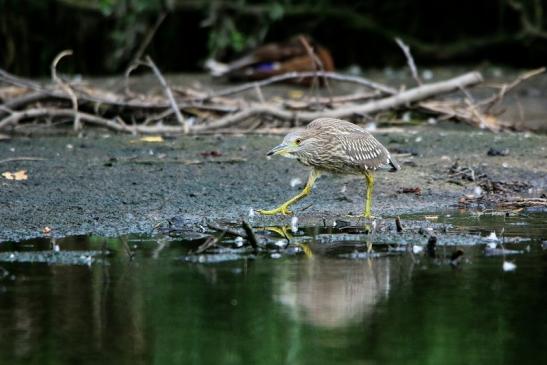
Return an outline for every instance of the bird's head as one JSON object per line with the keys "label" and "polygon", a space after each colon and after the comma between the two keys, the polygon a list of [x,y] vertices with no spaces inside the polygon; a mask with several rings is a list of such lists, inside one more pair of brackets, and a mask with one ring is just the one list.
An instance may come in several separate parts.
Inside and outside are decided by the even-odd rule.
{"label": "bird's head", "polygon": [[291,132],[284,137],[282,143],[270,150],[267,154],[267,156],[279,155],[284,157],[291,158],[298,158],[304,154],[305,154],[307,149],[311,147],[315,139],[305,130],[300,130]]}

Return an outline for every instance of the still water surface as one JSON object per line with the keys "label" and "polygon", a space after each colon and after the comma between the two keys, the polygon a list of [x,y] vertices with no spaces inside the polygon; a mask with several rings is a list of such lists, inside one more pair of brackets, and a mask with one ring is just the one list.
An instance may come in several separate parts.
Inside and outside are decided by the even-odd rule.
{"label": "still water surface", "polygon": [[[440,219],[455,224],[455,229],[484,236],[495,230],[509,238],[518,236],[528,240],[506,245],[525,252],[509,257],[484,255],[484,245],[464,247],[465,259],[460,267],[454,268],[445,262],[407,253],[371,259],[342,259],[325,254],[286,256],[276,259],[263,257],[210,264],[189,263],[176,259],[187,252],[183,242],[173,241],[160,252],[155,241],[131,237],[129,247],[136,256],[131,261],[119,240],[94,237],[74,237],[56,241],[62,250],[109,250],[108,259],[91,265],[51,265],[40,263],[0,263],[0,364],[399,364],[547,364],[547,250],[542,248],[542,241],[547,238],[546,214],[535,213],[509,218],[497,216],[477,218],[469,215]],[[1,245],[0,251],[28,251],[50,249],[51,244],[47,239]],[[508,259],[517,265],[514,271],[504,272],[501,264]],[[454,246],[442,249],[450,254]]]}

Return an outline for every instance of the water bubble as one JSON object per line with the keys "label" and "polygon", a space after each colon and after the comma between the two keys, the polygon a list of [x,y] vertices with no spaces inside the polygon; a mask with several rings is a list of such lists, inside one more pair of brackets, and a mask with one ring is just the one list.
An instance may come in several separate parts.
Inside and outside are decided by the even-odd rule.
{"label": "water bubble", "polygon": [[414,245],[412,248],[413,253],[416,254],[421,253],[423,251],[423,247],[422,246]]}
{"label": "water bubble", "polygon": [[291,230],[293,233],[297,233],[298,231],[298,217],[294,216],[296,217],[292,217],[291,222]]}
{"label": "water bubble", "polygon": [[508,261],[504,261],[503,264],[503,271],[508,272],[510,272],[516,270],[516,264],[513,263]]}

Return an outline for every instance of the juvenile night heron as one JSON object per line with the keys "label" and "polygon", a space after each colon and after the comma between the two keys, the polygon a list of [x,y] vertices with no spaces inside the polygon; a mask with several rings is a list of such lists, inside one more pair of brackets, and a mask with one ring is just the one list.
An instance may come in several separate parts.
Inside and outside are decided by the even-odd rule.
{"label": "juvenile night heron", "polygon": [[359,126],[343,120],[330,118],[319,118],[308,124],[307,128],[287,134],[282,143],[268,152],[268,156],[279,155],[284,157],[297,159],[302,164],[312,167],[306,186],[300,193],[273,210],[258,210],[258,214],[271,215],[279,214],[288,215],[292,214],[288,207],[305,197],[310,193],[316,179],[324,172],[339,174],[364,175],[367,189],[364,215],[367,219],[371,217],[372,196],[374,184],[374,171],[383,167],[391,167],[390,171],[396,171],[400,169],[399,165],[386,148],[367,131]]}

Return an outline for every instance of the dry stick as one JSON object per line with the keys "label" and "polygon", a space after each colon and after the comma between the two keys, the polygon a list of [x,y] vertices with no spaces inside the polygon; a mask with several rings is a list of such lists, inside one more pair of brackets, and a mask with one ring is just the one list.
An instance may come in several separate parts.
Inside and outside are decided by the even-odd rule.
{"label": "dry stick", "polygon": [[250,225],[244,220],[242,220],[242,227],[246,233],[247,237],[247,238],[253,249],[255,255],[258,254],[258,242],[255,234],[254,231]]}
{"label": "dry stick", "polygon": [[[52,108],[34,108],[16,112],[0,121],[0,130],[10,125],[15,124],[21,120],[30,118],[51,117],[74,117],[75,113],[73,110]],[[118,131],[126,131],[131,132],[130,128],[118,122],[82,112],[76,112],[78,118],[93,124],[101,125]]]}
{"label": "dry stick", "polygon": [[189,126],[187,122],[183,118],[178,106],[174,98],[171,88],[167,84],[161,73],[153,61],[150,56],[146,56],[145,62],[153,71],[156,76],[164,89],[165,93],[171,104],[173,110],[180,125],[182,125],[184,129],[184,133],[187,134],[189,130]]}
{"label": "dry stick", "polygon": [[253,105],[247,109],[241,111],[221,118],[211,123],[207,124],[197,125],[193,127],[193,131],[201,131],[207,129],[221,128],[226,127],[251,116],[266,114],[284,120],[292,120],[297,119],[301,121],[310,121],[320,117],[325,117],[342,118],[357,115],[365,114],[398,107],[400,106],[459,89],[460,87],[473,85],[482,82],[483,78],[479,72],[472,72],[448,80],[424,85],[404,91],[398,94],[378,100],[373,100],[361,105],[355,105],[348,107],[343,107],[331,110],[318,112],[301,112],[287,111],[271,105]]}
{"label": "dry stick", "polygon": [[[358,84],[374,90],[378,90],[387,94],[393,94],[397,93],[397,90],[388,86],[360,77],[340,74],[335,72],[313,71],[307,72],[290,72],[259,81],[247,83],[234,87],[228,88],[214,92],[207,96],[206,99],[215,97],[232,95],[246,91],[255,88],[257,85],[261,87],[271,84],[293,79],[308,78],[317,76],[334,80]],[[195,100],[202,100],[205,98],[198,98]]]}
{"label": "dry stick", "polygon": [[[308,42],[304,36],[299,36],[299,40],[304,47],[309,56],[313,62],[316,75],[314,80],[318,80],[317,71],[324,71],[324,66],[322,62]],[[331,99],[331,105],[332,101],[333,94],[327,79],[326,77],[322,77]]]}
{"label": "dry stick", "polygon": [[400,38],[395,38],[395,40],[398,45],[402,50],[407,60],[407,63],[411,71],[411,73],[418,85],[422,85],[423,84],[420,78],[419,79],[417,68],[409,48]]}
{"label": "dry stick", "polygon": [[[128,108],[155,109],[161,109],[172,106],[167,100],[165,103],[151,102],[146,102],[135,100],[126,101],[121,99],[115,100],[99,97],[87,94],[76,87],[73,87],[73,91],[78,93],[77,97],[80,102],[84,101],[91,103],[97,103],[115,107]],[[53,89],[49,89],[34,82],[26,79],[20,78],[7,72],[0,68],[0,80],[13,85],[33,90],[38,92],[42,92],[48,96],[71,101],[70,97],[64,92],[61,92]],[[195,104],[196,98],[191,102],[177,104],[180,109],[189,108],[212,110],[223,112],[233,111],[233,108],[224,108],[215,106]]]}
{"label": "dry stick", "polygon": [[0,117],[4,116],[3,115],[11,113],[13,109],[17,109],[22,106],[39,101],[46,99],[51,98],[51,96],[43,92],[39,91],[32,91],[34,92],[27,93],[15,98],[11,99],[0,105]]}
{"label": "dry stick", "polygon": [[[120,117],[113,120],[100,117],[95,115],[82,112],[77,112],[81,121],[100,126],[116,131],[122,132],[148,134],[179,134],[184,133],[184,126],[175,126],[157,125],[153,126],[137,125],[130,126],[124,123]],[[74,117],[74,111],[68,109],[46,108],[34,108],[16,112],[5,118],[0,121],[0,130],[1,130],[24,119],[46,117]]]}
{"label": "dry stick", "polygon": [[0,160],[0,164],[3,163],[13,162],[20,161],[42,161],[46,160],[45,158],[35,157],[14,157],[12,158],[8,158]]}
{"label": "dry stick", "polygon": [[56,69],[57,65],[65,56],[69,56],[73,54],[73,50],[64,50],[55,57],[51,65],[51,77],[53,81],[61,87],[69,96],[72,103],[74,114],[74,130],[77,131],[81,130],[80,117],[78,111],[78,100],[76,95],[70,86],[66,83],[59,77],[58,77]]}
{"label": "dry stick", "polygon": [[522,82],[545,72],[547,68],[542,67],[540,68],[528,71],[518,76],[514,81],[509,84],[502,84],[498,93],[489,98],[483,100],[478,103],[477,102],[477,106],[486,106],[485,112],[489,112],[494,105],[498,104],[502,100],[506,93],[517,86]]}

